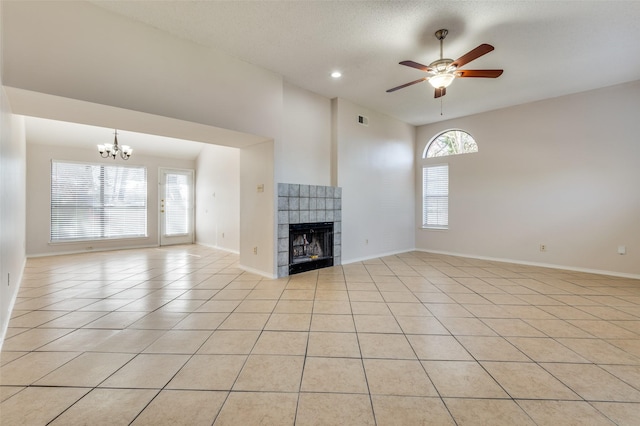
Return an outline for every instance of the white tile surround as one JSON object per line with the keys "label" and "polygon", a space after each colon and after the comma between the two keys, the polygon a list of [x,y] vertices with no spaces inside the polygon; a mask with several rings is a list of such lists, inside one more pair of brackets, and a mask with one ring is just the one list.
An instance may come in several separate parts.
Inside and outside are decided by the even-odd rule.
{"label": "white tile surround", "polygon": [[333,251],[334,265],[341,265],[342,188],[338,187],[282,183],[278,183],[278,201],[277,205],[278,235],[278,277],[289,276],[289,224],[328,222],[334,222]]}

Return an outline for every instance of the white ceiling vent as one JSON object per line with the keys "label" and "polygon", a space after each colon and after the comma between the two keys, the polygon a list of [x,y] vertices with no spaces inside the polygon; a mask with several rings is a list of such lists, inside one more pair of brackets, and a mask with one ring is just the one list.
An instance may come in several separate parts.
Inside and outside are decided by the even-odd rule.
{"label": "white ceiling vent", "polygon": [[369,121],[368,117],[367,117],[360,115],[358,117],[358,123],[364,126],[368,126],[369,125]]}

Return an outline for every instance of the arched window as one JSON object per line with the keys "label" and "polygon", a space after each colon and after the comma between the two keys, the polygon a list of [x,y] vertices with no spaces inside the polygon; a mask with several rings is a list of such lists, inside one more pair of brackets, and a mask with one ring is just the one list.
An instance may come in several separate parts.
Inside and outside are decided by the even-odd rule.
{"label": "arched window", "polygon": [[423,154],[423,158],[430,158],[469,153],[478,152],[478,147],[473,137],[465,131],[455,129],[457,130],[448,130],[437,135],[428,143]]}
{"label": "arched window", "polygon": [[[423,228],[440,229],[448,229],[449,171],[449,164],[425,164],[423,168]],[[451,129],[443,132],[433,137],[426,146],[422,158],[434,158],[467,153],[478,152],[478,147],[473,137],[465,131],[457,129]]]}

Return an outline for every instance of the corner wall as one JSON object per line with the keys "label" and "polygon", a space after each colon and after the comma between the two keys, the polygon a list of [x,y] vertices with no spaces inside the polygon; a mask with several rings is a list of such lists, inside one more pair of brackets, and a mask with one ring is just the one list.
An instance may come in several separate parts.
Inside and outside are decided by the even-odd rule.
{"label": "corner wall", "polygon": [[205,245],[236,253],[239,253],[240,245],[240,153],[239,149],[211,145],[204,145],[201,153],[196,161],[196,220],[196,242]]}
{"label": "corner wall", "polygon": [[[421,203],[416,203],[416,247],[423,250],[596,271],[608,271],[618,274],[640,276],[640,168],[637,163],[640,158],[640,119],[640,81],[518,106],[420,127],[417,133],[416,155],[417,161],[415,198],[421,200],[421,170],[423,164],[448,163],[450,176],[449,230],[421,230]],[[438,133],[451,128],[465,129],[477,140],[479,153],[423,160],[422,153],[429,140]],[[627,255],[616,254],[620,245],[626,246]],[[539,244],[545,244],[548,251],[540,252]]]}
{"label": "corner wall", "polygon": [[25,154],[25,130],[23,117],[12,115],[3,87],[0,80],[0,348],[1,348],[9,321],[12,307],[18,292],[20,283],[22,279],[26,257],[25,252]]}
{"label": "corner wall", "polygon": [[[5,62],[4,55],[4,36],[0,33],[0,350],[4,341],[13,305],[19,289],[24,270],[26,257],[25,250],[25,232],[26,224],[25,215],[26,155],[25,126],[23,117],[13,115],[2,83],[4,79],[3,66]],[[5,2],[0,2],[0,27],[4,27],[6,20],[4,10]]]}
{"label": "corner wall", "polygon": [[[336,186],[342,187],[342,264],[379,256],[412,250],[415,246],[415,188],[414,155],[415,127],[398,120],[340,99],[334,99],[332,105],[333,109],[336,158],[337,181]],[[369,118],[368,127],[358,123],[358,114]]]}
{"label": "corner wall", "polygon": [[272,141],[240,149],[240,266],[248,271],[269,277],[276,278],[276,238],[274,165],[274,142]]}

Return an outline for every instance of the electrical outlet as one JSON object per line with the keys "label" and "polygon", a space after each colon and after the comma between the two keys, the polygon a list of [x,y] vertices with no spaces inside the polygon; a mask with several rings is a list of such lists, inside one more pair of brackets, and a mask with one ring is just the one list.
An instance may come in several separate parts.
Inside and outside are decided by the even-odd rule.
{"label": "electrical outlet", "polygon": [[256,255],[258,254],[258,248],[257,246],[253,248],[253,252],[255,256]]}
{"label": "electrical outlet", "polygon": [[222,238],[225,238],[225,234],[226,233],[222,232]]}
{"label": "electrical outlet", "polygon": [[542,252],[546,252],[547,250],[547,246],[544,244],[540,244],[539,249]]}
{"label": "electrical outlet", "polygon": [[369,244],[369,240],[367,239],[365,239],[365,244],[368,245]]}

